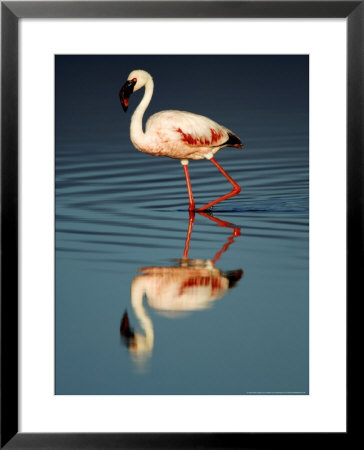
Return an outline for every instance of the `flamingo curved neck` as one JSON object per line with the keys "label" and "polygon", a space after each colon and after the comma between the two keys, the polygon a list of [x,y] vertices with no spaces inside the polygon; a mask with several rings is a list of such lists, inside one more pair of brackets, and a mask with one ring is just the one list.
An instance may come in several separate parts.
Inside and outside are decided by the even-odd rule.
{"label": "flamingo curved neck", "polygon": [[143,305],[143,297],[146,290],[145,287],[144,277],[137,277],[132,281],[131,292],[131,301],[132,307],[141,327],[145,334],[145,341],[144,346],[146,347],[142,350],[152,350],[154,343],[154,329],[153,324],[146,311]]}
{"label": "flamingo curved neck", "polygon": [[137,148],[142,149],[145,144],[146,136],[143,130],[143,123],[142,125],[143,116],[151,100],[153,93],[154,87],[153,78],[149,78],[145,85],[145,92],[143,97],[140,103],[134,112],[131,119],[130,132],[131,140]]}

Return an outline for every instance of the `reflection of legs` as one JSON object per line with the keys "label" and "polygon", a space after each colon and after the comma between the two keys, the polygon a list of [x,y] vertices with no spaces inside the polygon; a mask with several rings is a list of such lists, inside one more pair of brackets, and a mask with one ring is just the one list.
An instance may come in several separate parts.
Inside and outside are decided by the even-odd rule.
{"label": "reflection of legs", "polygon": [[186,179],[188,193],[189,199],[189,211],[194,211],[195,209],[195,204],[192,192],[192,189],[189,175],[188,168],[188,160],[181,160],[181,163],[183,166],[184,171]]}
{"label": "reflection of legs", "polygon": [[192,231],[195,217],[195,215],[194,211],[189,211],[189,224],[186,239],[185,243],[185,247],[183,257],[183,259],[187,259],[188,257],[189,248]]}
{"label": "reflection of legs", "polygon": [[229,228],[234,230],[234,237],[240,236],[241,232],[240,233],[240,228],[229,222],[225,221],[222,220],[207,213],[201,211],[201,212],[198,213],[203,216],[208,218],[208,219],[213,221],[218,224],[217,225],[225,228]]}
{"label": "reflection of legs", "polygon": [[233,187],[233,191],[209,203],[202,207],[197,209],[197,211],[203,211],[220,202],[236,195],[241,191],[241,188],[230,176],[219,164],[214,158],[210,158],[211,162],[216,166],[225,177],[231,183]]}
{"label": "reflection of legs", "polygon": [[[232,235],[228,237],[228,242],[224,244],[220,251],[217,252],[214,257],[212,261],[214,263],[219,260],[222,254],[222,253],[226,252],[229,247],[233,242],[234,244],[234,237],[238,236],[241,234],[235,235],[235,229]],[[239,231],[240,233],[240,230]]]}
{"label": "reflection of legs", "polygon": [[241,233],[240,228],[235,226],[229,222],[223,221],[206,213],[202,212],[199,212],[199,214],[204,216],[215,222],[219,226],[226,228],[234,229],[232,235],[228,237],[228,242],[223,245],[222,249],[215,254],[215,256],[212,261],[214,263],[220,259],[222,252],[223,254],[234,241],[234,237],[235,238],[241,235]]}

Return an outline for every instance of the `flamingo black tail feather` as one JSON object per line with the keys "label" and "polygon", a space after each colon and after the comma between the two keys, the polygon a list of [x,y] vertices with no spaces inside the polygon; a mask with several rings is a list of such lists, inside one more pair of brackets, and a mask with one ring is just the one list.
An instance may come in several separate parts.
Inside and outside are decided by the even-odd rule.
{"label": "flamingo black tail feather", "polygon": [[243,148],[243,145],[239,137],[232,133],[233,132],[228,132],[229,139],[226,142],[226,146],[239,148]]}
{"label": "flamingo black tail feather", "polygon": [[239,270],[230,271],[224,274],[227,279],[228,279],[229,285],[229,289],[233,288],[241,278],[243,275],[243,270],[241,269],[237,269]]}

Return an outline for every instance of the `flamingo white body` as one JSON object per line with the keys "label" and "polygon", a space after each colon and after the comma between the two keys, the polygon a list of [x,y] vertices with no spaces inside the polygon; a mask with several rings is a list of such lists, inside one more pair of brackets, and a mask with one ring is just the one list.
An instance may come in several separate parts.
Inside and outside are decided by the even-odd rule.
{"label": "flamingo white body", "polygon": [[131,130],[131,138],[135,147],[141,151],[157,156],[165,156],[181,160],[185,164],[191,159],[196,160],[200,160],[205,158],[210,159],[219,150],[224,147],[229,139],[229,133],[232,134],[228,129],[203,116],[188,112],[173,110],[166,110],[152,115],[147,121],[145,129],[145,137],[140,140],[139,135]]}
{"label": "flamingo white body", "polygon": [[146,123],[144,132],[142,123],[144,114],[152,98],[154,87],[152,76],[148,72],[141,70],[135,70],[130,73],[126,82],[120,92],[120,100],[124,110],[127,110],[129,103],[129,96],[140,88],[145,87],[145,92],[143,98],[132,116],[130,128],[130,135],[132,143],[138,150],[156,156],[164,156],[179,159],[184,167],[190,203],[189,210],[195,210],[190,181],[187,167],[189,160],[196,160],[207,159],[211,160],[230,182],[234,188],[232,192],[210,203],[199,210],[206,209],[216,203],[239,193],[241,188],[221,167],[213,157],[222,147],[233,147],[242,148],[242,144],[239,138],[229,129],[204,116],[185,111],[171,110],[162,111],[151,116]]}

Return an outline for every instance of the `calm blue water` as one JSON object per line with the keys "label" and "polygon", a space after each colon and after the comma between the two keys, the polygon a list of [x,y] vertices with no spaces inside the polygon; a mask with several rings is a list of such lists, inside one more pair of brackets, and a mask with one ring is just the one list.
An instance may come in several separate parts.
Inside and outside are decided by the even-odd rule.
{"label": "calm blue water", "polygon": [[[304,56],[215,57],[101,56],[57,56],[56,64],[56,394],[232,394],[285,393],[308,394],[308,199],[308,58]],[[211,216],[198,214],[190,218],[184,174],[179,161],[149,156],[134,149],[129,138],[130,116],[142,94],[131,98],[130,111],[125,115],[118,103],[117,93],[130,71],[136,68],[144,68],[152,73],[156,85],[155,94],[146,116],[158,110],[173,108],[204,114],[232,129],[244,141],[245,149],[222,149],[215,158],[243,188],[239,195],[214,206]],[[209,161],[195,161],[189,167],[196,204],[200,206],[230,191],[230,185]],[[190,234],[188,261],[184,258],[188,230]],[[227,67],[234,68],[227,80]]]}

